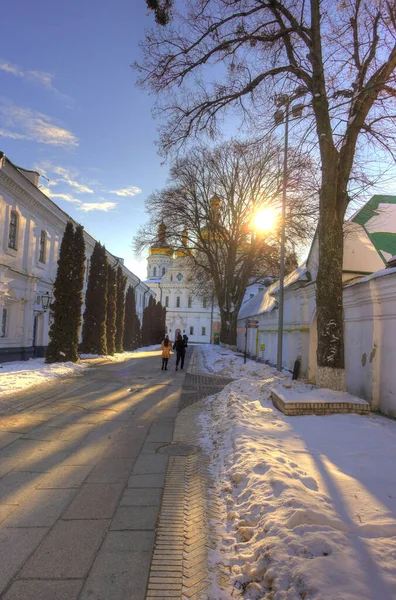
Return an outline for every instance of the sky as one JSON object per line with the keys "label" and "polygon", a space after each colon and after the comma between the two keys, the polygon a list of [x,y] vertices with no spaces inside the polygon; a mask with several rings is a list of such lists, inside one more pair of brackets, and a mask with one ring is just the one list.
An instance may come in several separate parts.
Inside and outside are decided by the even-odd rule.
{"label": "sky", "polygon": [[46,0],[22,0],[3,7],[0,28],[0,148],[13,163],[24,168],[38,170],[43,176],[40,180],[41,189],[115,255],[123,257],[127,267],[142,278],[146,278],[146,259],[135,259],[131,245],[133,236],[138,226],[146,221],[144,203],[149,194],[166,183],[168,168],[156,153],[157,125],[150,114],[154,99],[135,85],[136,74],[129,66],[140,57],[138,45],[146,29],[153,25],[153,15],[148,13],[144,0],[92,0],[61,2]]}

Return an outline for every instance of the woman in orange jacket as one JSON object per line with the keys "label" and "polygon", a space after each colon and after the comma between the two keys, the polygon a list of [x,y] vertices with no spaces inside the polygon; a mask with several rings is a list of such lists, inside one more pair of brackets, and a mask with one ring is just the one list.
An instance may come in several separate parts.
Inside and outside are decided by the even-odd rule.
{"label": "woman in orange jacket", "polygon": [[168,335],[166,336],[161,345],[162,351],[162,365],[161,370],[167,370],[167,366],[168,362],[171,352],[171,346]]}

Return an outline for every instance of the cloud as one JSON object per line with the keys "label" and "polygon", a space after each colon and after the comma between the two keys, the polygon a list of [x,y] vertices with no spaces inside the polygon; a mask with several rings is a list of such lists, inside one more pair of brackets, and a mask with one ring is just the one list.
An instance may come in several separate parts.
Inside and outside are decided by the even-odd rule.
{"label": "cloud", "polygon": [[88,193],[90,194],[95,192],[90,188],[75,181],[71,179],[63,178],[58,180],[58,181],[67,183],[70,186],[77,189],[80,193]]}
{"label": "cloud", "polygon": [[113,190],[109,192],[111,193],[121,197],[133,197],[137,195],[138,194],[142,193],[142,189],[138,187],[134,186],[131,186],[117,190]]}
{"label": "cloud", "polygon": [[94,193],[94,190],[87,186],[76,181],[77,172],[51,163],[47,161],[40,163],[36,163],[35,168],[38,172],[47,178],[50,173],[52,173],[61,176],[59,178],[55,178],[50,180],[47,185],[50,187],[65,183],[71,187],[75,188],[80,194],[90,194]]}
{"label": "cloud", "polygon": [[82,201],[78,199],[73,197],[69,194],[58,193],[54,194],[49,190],[52,199],[62,199],[66,201],[71,203],[82,204]]}
{"label": "cloud", "polygon": [[0,134],[4,137],[11,137],[14,139],[22,139],[29,140],[48,145],[66,147],[74,147],[78,146],[78,140],[76,136],[68,130],[62,127],[53,119],[47,115],[38,112],[31,109],[17,106],[8,101],[0,101],[0,120],[5,122],[6,129],[0,129]]}
{"label": "cloud", "polygon": [[77,208],[86,212],[88,212],[94,210],[104,211],[106,212],[113,209],[117,206],[117,203],[113,202],[106,201],[104,202],[91,202],[83,203]]}
{"label": "cloud", "polygon": [[60,92],[53,84],[54,76],[50,73],[38,70],[25,70],[17,65],[11,63],[3,59],[0,59],[0,70],[20,78],[37,84],[54,93],[65,100],[74,102],[72,98]]}

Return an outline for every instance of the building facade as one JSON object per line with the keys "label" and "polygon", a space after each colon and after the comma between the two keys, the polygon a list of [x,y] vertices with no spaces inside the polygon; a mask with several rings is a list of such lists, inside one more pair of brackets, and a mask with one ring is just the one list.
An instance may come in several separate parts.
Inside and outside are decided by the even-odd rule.
{"label": "building facade", "polygon": [[[0,361],[21,360],[44,355],[48,340],[50,321],[50,311],[44,309],[52,299],[60,246],[67,221],[76,222],[44,194],[38,189],[39,174],[16,167],[2,152],[0,154]],[[127,286],[132,285],[135,289],[138,314],[141,320],[144,307],[148,304],[149,295],[154,295],[145,284],[125,267],[123,260],[107,252],[109,261],[113,265],[120,264],[127,279]],[[86,250],[86,269],[83,296],[85,294],[88,277],[89,262],[96,240],[84,231]]]}
{"label": "building facade", "polygon": [[175,252],[166,244],[165,231],[165,226],[160,226],[158,243],[151,247],[147,261],[147,278],[145,282],[156,295],[156,300],[166,307],[166,332],[173,341],[179,333],[187,335],[190,343],[217,343],[219,339],[220,325],[220,314],[217,307],[210,298],[198,297],[193,291],[193,286],[186,259],[185,251],[179,250]]}

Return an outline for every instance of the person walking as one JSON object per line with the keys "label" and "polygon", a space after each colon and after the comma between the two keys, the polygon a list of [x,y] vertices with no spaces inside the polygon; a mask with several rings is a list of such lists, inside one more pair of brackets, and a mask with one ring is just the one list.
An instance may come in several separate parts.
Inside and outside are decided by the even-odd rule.
{"label": "person walking", "polygon": [[180,367],[182,371],[183,367],[184,367],[185,351],[186,353],[184,341],[181,335],[182,334],[179,334],[173,346],[173,349],[176,350],[177,355],[176,362],[176,367],[175,369],[177,372],[179,363],[180,361]]}
{"label": "person walking", "polygon": [[162,365],[161,370],[167,370],[168,361],[170,357],[171,351],[171,344],[168,336],[166,336],[161,345],[162,351]]}

